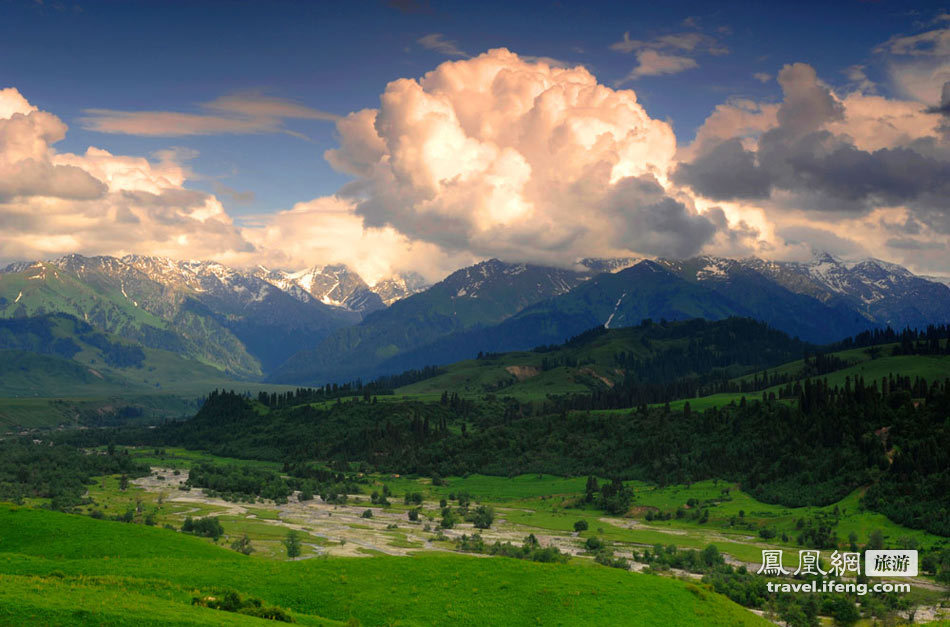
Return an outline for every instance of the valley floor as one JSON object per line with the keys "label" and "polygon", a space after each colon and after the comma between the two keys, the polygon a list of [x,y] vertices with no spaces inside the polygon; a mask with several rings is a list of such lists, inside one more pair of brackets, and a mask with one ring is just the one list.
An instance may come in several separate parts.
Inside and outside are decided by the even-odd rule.
{"label": "valley floor", "polygon": [[[578,502],[586,479],[533,475],[506,478],[477,475],[447,478],[447,485],[433,486],[428,478],[373,475],[366,490],[387,488],[392,493],[389,506],[373,505],[367,494],[350,495],[345,505],[324,503],[319,496],[301,503],[295,495],[282,505],[272,501],[232,502],[208,496],[200,488],[183,489],[190,465],[197,461],[250,464],[274,469],[272,463],[231,460],[178,449],[161,450],[132,449],[133,456],[152,464],[152,472],[121,491],[118,476],[103,477],[90,487],[88,513],[97,510],[107,517],[132,509],[153,514],[156,525],[180,528],[186,517],[217,516],[225,531],[217,554],[225,571],[236,558],[269,572],[287,560],[283,542],[290,529],[302,535],[302,554],[293,563],[311,563],[338,585],[354,571],[383,578],[373,588],[382,595],[411,593],[406,606],[389,605],[395,624],[435,624],[444,620],[424,621],[416,607],[430,582],[397,579],[404,566],[412,571],[422,563],[460,567],[479,583],[465,584],[456,570],[443,587],[454,590],[450,607],[470,604],[475,598],[505,612],[508,595],[489,590],[508,575],[488,576],[509,569],[552,569],[566,578],[549,582],[566,608],[563,614],[544,613],[541,624],[602,624],[609,615],[611,624],[717,624],[718,619],[682,622],[650,613],[623,615],[618,608],[630,605],[635,574],[595,565],[585,541],[595,536],[609,545],[616,557],[628,559],[630,570],[661,576],[678,590],[692,585],[734,608],[732,618],[718,624],[754,623],[761,619],[751,610],[735,605],[698,582],[702,574],[638,561],[646,548],[674,546],[681,551],[716,545],[729,563],[755,572],[760,566],[762,549],[781,548],[795,558],[799,547],[780,535],[795,528],[796,520],[820,515],[833,508],[789,508],[757,502],[733,485],[712,481],[662,488],[634,482],[637,506],[627,517],[609,516]],[[922,546],[943,545],[946,539],[896,525],[880,515],[861,510],[858,491],[838,503],[837,531],[842,537],[854,532],[863,542],[872,530],[881,530],[890,544],[911,539]],[[570,557],[568,564],[544,564],[459,552],[458,539],[478,532],[486,544],[510,542],[517,546],[531,533],[544,546],[554,546]],[[918,577],[906,599],[916,622],[950,620],[950,590],[930,578]],[[496,510],[491,528],[479,531],[465,521],[450,529],[439,529],[440,501],[462,492]],[[585,613],[583,595],[571,598],[567,581],[576,576],[608,580],[632,588],[622,593],[597,592],[602,613]],[[705,524],[689,520],[644,520],[644,511],[662,512],[687,502],[702,502],[712,513]],[[376,615],[344,603],[351,615],[319,608],[318,614],[342,621],[354,616],[366,624],[383,624]],[[120,529],[166,534],[163,541],[181,540],[215,549],[212,542],[139,525],[119,525]],[[409,522],[402,495],[413,491],[423,494],[419,522]],[[246,534],[255,550],[249,559],[225,548]],[[18,580],[8,584],[38,591],[59,582]],[[765,542],[755,531],[767,523],[779,536]],[[48,571],[74,566],[68,562],[47,562]],[[264,599],[286,605],[287,591]],[[461,625],[481,614],[456,613]],[[226,579],[203,578],[207,585],[225,585]],[[83,518],[83,524],[118,525]],[[587,530],[573,531],[577,521],[585,521]],[[527,614],[510,624],[532,623]],[[895,612],[894,618],[906,617],[909,611]],[[10,575],[23,575],[15,570],[0,570]],[[207,566],[217,571],[217,561]],[[11,548],[0,543],[0,552]]]}

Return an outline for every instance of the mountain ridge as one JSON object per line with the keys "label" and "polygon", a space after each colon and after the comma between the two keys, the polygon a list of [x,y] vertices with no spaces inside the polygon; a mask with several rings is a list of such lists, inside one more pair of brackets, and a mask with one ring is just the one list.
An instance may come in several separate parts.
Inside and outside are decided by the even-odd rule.
{"label": "mountain ridge", "polygon": [[[810,264],[703,256],[685,260],[640,260],[613,273],[577,274],[576,283],[568,289],[544,295],[499,321],[460,325],[429,337],[431,341],[391,346],[389,352],[366,358],[366,349],[333,340],[343,335],[373,337],[379,318],[370,317],[358,326],[336,332],[318,347],[300,353],[281,367],[276,376],[292,382],[329,379],[347,363],[353,350],[364,351],[362,376],[373,376],[472,358],[479,352],[526,350],[543,344],[557,344],[595,326],[633,326],[648,318],[677,320],[698,317],[716,320],[732,316],[755,318],[804,340],[824,344],[875,327],[921,326],[950,319],[950,287],[918,277],[898,265],[886,279],[878,275],[885,263],[868,260],[849,264],[828,258],[819,258]],[[454,289],[449,298],[477,297],[484,283],[481,273],[469,269],[455,273],[442,283]],[[399,324],[391,320],[385,325],[397,330],[420,322],[407,311]],[[496,271],[517,272],[520,265],[492,260]],[[924,294],[927,307],[914,304],[915,294]],[[333,358],[333,368],[321,369],[320,361]],[[404,310],[391,310],[385,317],[397,318]],[[764,264],[770,264],[768,273],[761,271]],[[391,337],[386,333],[378,333],[380,338]],[[343,369],[348,376],[356,373]]]}
{"label": "mountain ridge", "polygon": [[920,326],[950,320],[950,287],[917,275],[898,265],[874,259],[846,261],[824,254],[809,262],[770,261],[757,258],[732,259],[707,255],[683,259],[582,259],[569,269],[491,259],[455,271],[434,285],[403,298],[399,296],[421,288],[422,278],[409,273],[382,279],[371,287],[347,265],[330,264],[293,272],[262,268],[243,270],[212,261],[184,261],[139,255],[86,257],[73,254],[50,261],[13,263],[0,270],[0,319],[62,312],[142,346],[172,351],[241,378],[306,384],[347,381],[473,357],[479,351],[525,350],[541,344],[557,344],[594,326],[618,327],[638,325],[645,318],[662,319],[750,317],[808,341],[825,343],[874,327]]}
{"label": "mountain ridge", "polygon": [[53,261],[9,266],[0,273],[0,317],[7,318],[32,316],[58,312],[70,314],[100,329],[151,348],[165,349],[212,365],[220,370],[242,378],[257,378],[298,349],[300,341],[315,342],[337,327],[356,322],[359,314],[332,308],[317,302],[303,303],[270,284],[214,262],[180,262],[158,257],[129,256],[122,258],[69,255]]}

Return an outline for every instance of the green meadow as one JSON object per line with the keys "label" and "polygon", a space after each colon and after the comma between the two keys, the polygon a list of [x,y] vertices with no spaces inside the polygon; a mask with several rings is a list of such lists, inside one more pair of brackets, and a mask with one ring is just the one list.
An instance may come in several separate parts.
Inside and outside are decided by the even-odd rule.
{"label": "green meadow", "polygon": [[423,552],[409,557],[382,556],[278,561],[243,555],[167,529],[94,520],[85,517],[4,505],[0,509],[0,621],[7,623],[86,624],[247,624],[256,619],[190,605],[193,597],[220,595],[229,589],[285,610],[300,624],[311,625],[346,623],[371,625],[496,624],[501,616],[507,624],[581,625],[586,624],[755,625],[768,623],[700,584],[618,570],[571,564],[544,564],[504,558],[484,559],[456,554]]}
{"label": "green meadow", "polygon": [[584,491],[586,477],[575,477],[569,478],[543,474],[530,474],[516,476],[512,478],[475,474],[462,477],[448,477],[444,479],[445,485],[433,486],[430,478],[383,476],[378,476],[376,480],[389,486],[397,495],[407,492],[420,492],[436,500],[451,494],[466,493],[474,499],[495,502],[503,502],[527,498],[560,495],[576,495]]}

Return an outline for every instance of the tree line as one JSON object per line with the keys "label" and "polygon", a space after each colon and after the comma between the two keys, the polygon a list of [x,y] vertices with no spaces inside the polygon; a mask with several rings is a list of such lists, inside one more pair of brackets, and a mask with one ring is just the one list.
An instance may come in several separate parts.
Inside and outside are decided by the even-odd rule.
{"label": "tree line", "polygon": [[116,451],[113,446],[105,451],[84,451],[71,446],[26,438],[0,440],[0,500],[22,503],[25,498],[50,498],[49,508],[57,510],[68,511],[87,502],[83,495],[97,476],[119,474],[127,478],[144,476],[149,473],[149,466],[134,461],[126,451]]}
{"label": "tree line", "polygon": [[[950,537],[950,518],[945,497],[950,491],[950,383],[896,375],[878,381],[850,380],[838,387],[819,379],[805,380],[795,403],[743,398],[740,402],[699,412],[647,406],[612,414],[565,410],[555,413],[525,411],[517,401],[498,399],[477,404],[464,419],[445,404],[408,401],[379,405],[355,400],[321,410],[306,405],[259,416],[242,396],[225,393],[213,397],[192,420],[152,429],[118,431],[132,443],[150,443],[202,448],[221,455],[280,460],[337,460],[340,464],[357,461],[382,472],[449,476],[475,472],[504,475],[542,472],[561,475],[590,475],[622,479],[643,479],[662,485],[717,478],[738,482],[758,500],[790,506],[825,505],[841,499],[857,487],[870,485],[866,505],[906,525]],[[95,437],[89,430],[72,437]]]}

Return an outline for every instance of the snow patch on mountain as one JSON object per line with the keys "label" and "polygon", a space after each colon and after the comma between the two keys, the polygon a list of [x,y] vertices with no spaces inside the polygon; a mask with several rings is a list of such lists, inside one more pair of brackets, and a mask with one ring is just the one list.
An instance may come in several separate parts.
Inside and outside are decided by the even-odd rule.
{"label": "snow patch on mountain", "polygon": [[697,280],[721,279],[729,277],[729,260],[727,260],[709,257],[706,264],[697,273]]}
{"label": "snow patch on mountain", "polygon": [[642,258],[628,257],[622,257],[620,258],[587,258],[581,259],[578,263],[579,269],[589,271],[594,274],[609,273],[616,273],[633,266],[642,261]]}
{"label": "snow patch on mountain", "polygon": [[605,322],[604,324],[604,328],[608,329],[610,328],[610,324],[613,320],[624,298],[626,297],[627,293],[624,291],[620,298],[616,302],[613,311]]}

